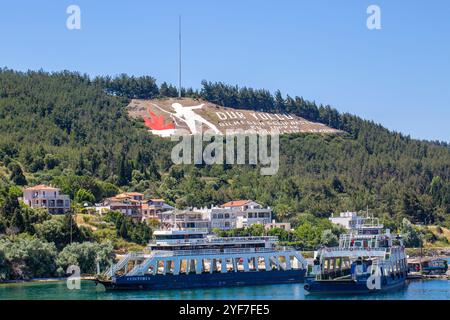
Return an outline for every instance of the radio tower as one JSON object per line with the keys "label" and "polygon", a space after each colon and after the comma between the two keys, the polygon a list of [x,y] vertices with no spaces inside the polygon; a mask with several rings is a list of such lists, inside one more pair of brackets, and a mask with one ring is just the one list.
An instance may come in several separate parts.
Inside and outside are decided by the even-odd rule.
{"label": "radio tower", "polygon": [[181,83],[182,57],[182,49],[181,42],[182,38],[181,37],[181,14],[179,17],[179,82],[178,95],[180,100],[181,98]]}

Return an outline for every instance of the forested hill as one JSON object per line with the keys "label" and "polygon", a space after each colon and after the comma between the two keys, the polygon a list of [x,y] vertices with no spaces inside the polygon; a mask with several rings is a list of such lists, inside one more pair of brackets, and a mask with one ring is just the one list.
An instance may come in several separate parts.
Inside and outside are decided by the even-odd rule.
{"label": "forested hill", "polygon": [[295,222],[301,217],[327,217],[330,213],[345,210],[360,210],[369,207],[391,224],[398,222],[405,216],[415,222],[437,223],[450,226],[450,149],[446,143],[418,141],[386,129],[374,123],[349,114],[341,114],[329,106],[316,105],[299,97],[283,96],[279,91],[272,95],[269,91],[231,86],[220,83],[202,82],[202,90],[182,89],[182,96],[199,98],[228,107],[261,111],[294,113],[309,120],[323,123],[348,133],[341,135],[295,134],[282,136],[280,167],[278,175],[266,177],[259,175],[259,169],[253,166],[174,166],[170,160],[172,142],[148,134],[142,122],[129,119],[125,109],[131,99],[149,99],[178,96],[176,88],[165,83],[159,86],[152,77],[133,78],[124,75],[114,78],[105,77],[93,79],[77,73],[65,72],[56,73],[34,72],[22,73],[4,69],[0,73],[0,175],[3,190],[12,184],[23,185],[39,183],[52,183],[79,201],[97,201],[122,189],[143,191],[150,195],[164,198],[180,207],[216,204],[235,199],[254,199],[264,204],[273,206],[279,219]]}

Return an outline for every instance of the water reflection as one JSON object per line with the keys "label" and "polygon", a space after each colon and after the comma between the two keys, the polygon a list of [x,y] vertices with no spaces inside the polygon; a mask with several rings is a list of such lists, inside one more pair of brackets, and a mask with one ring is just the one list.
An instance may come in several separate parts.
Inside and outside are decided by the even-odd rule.
{"label": "water reflection", "polygon": [[302,284],[270,285],[266,286],[244,287],[214,288],[209,289],[148,291],[114,292],[106,292],[101,285],[97,286],[92,282],[82,281],[81,290],[71,290],[67,289],[65,282],[47,283],[7,284],[0,285],[0,300],[15,299],[41,299],[98,300],[170,300],[174,299],[191,300],[330,300],[334,299],[355,300],[365,300],[369,299],[380,300],[450,300],[450,282],[446,280],[432,280],[428,281],[413,281],[401,289],[393,292],[362,295],[347,295],[319,296],[306,294]]}

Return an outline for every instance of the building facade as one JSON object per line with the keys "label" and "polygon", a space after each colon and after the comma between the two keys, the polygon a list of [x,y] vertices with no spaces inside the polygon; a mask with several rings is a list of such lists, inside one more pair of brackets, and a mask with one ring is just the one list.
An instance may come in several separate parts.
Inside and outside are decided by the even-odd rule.
{"label": "building facade", "polygon": [[70,203],[71,205],[70,197],[67,195],[60,194],[60,189],[45,185],[39,185],[24,189],[22,199],[24,203],[32,208],[46,208],[50,214],[63,214],[70,210]]}
{"label": "building facade", "polygon": [[209,217],[211,221],[211,228],[214,229],[227,230],[239,228],[245,228],[255,224],[261,224],[263,225],[270,224],[272,220],[272,210],[270,207],[264,208],[259,204],[252,200],[239,200],[225,203],[219,207],[214,207],[208,210]]}
{"label": "building facade", "polygon": [[338,215],[340,216],[334,216],[334,213],[329,219],[332,223],[338,225],[342,226],[348,230],[349,230],[359,224],[363,221],[363,217],[358,217],[358,215],[356,212],[352,212],[346,211],[348,212],[343,212]]}

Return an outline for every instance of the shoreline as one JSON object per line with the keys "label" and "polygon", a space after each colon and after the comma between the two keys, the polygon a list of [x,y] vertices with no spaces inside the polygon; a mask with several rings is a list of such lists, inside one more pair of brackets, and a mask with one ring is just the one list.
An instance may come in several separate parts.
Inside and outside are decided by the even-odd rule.
{"label": "shoreline", "polygon": [[[3,284],[15,284],[36,283],[45,283],[60,282],[67,281],[68,277],[55,277],[53,278],[37,278],[26,280],[10,280],[0,281],[0,286]],[[96,276],[91,275],[88,275],[84,276],[80,276],[81,280],[95,280]]]}

